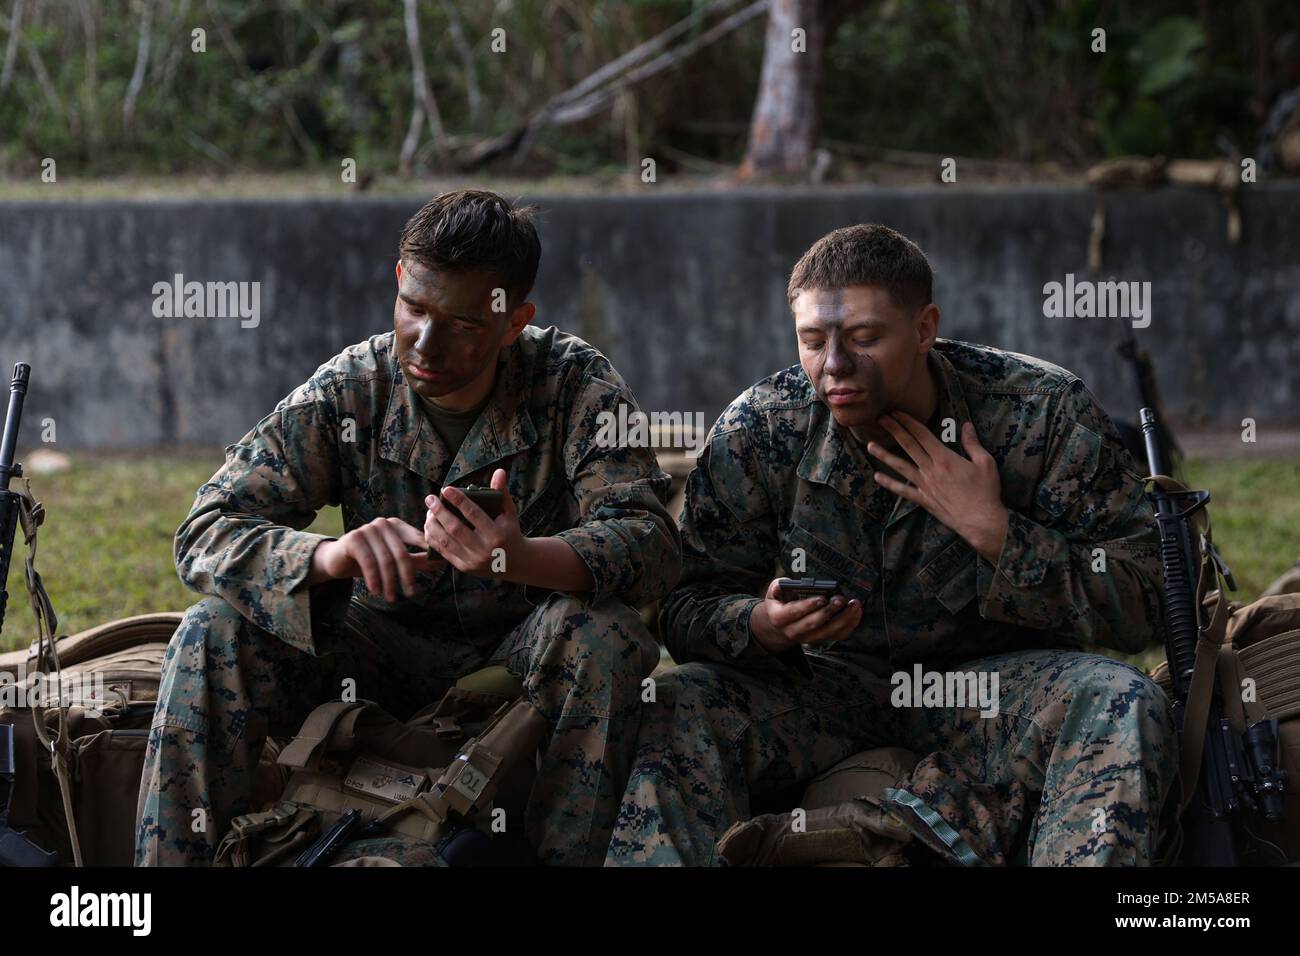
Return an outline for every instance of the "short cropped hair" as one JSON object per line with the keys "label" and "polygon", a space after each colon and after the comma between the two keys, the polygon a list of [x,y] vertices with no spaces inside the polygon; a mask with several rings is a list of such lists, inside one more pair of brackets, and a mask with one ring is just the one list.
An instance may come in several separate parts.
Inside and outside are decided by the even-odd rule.
{"label": "short cropped hair", "polygon": [[815,242],[801,257],[792,271],[787,290],[788,300],[792,307],[797,296],[803,290],[835,290],[857,285],[875,285],[885,289],[896,306],[918,309],[932,302],[933,271],[927,258],[919,246],[896,231],[880,224],[860,224],[834,230]]}
{"label": "short cropped hair", "polygon": [[401,234],[398,253],[402,261],[414,261],[432,269],[460,272],[483,271],[490,273],[500,282],[512,309],[525,300],[534,286],[542,247],[532,218],[536,207],[515,205],[498,194],[485,190],[465,189],[441,194],[426,204],[408,220]]}

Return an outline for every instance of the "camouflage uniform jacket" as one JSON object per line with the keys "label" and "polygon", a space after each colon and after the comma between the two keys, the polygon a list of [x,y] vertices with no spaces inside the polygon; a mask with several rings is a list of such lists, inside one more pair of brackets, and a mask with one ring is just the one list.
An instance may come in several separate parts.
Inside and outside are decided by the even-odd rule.
{"label": "camouflage uniform jacket", "polygon": [[426,510],[423,498],[444,485],[487,485],[495,467],[505,468],[524,534],[531,537],[558,535],[578,552],[595,578],[595,591],[581,596],[592,604],[611,597],[633,605],[663,597],[680,572],[679,534],[664,505],[670,480],[649,448],[599,446],[597,415],[635,401],[625,383],[602,354],[582,340],[551,328],[528,327],[501,356],[491,399],[454,458],[438,438],[395,358],[393,333],[377,335],[347,349],[321,367],[226,452],[226,464],[199,490],[193,508],[174,536],[177,571],[186,586],[229,602],[247,619],[293,645],[312,652],[311,614],[342,614],[352,594],[371,607],[428,628],[453,641],[479,645],[499,641],[548,594],[516,583],[465,575],[450,566],[438,574],[417,574],[417,593],[391,604],[356,579],[307,586],[311,554],[327,536],[304,531],[324,505],[340,505],[346,530],[393,515],[422,528]]}
{"label": "camouflage uniform jacket", "polygon": [[[1153,517],[1140,477],[1106,414],[1079,378],[1061,368],[1033,357],[940,338],[926,358],[939,386],[938,420],[955,420],[947,445],[960,453],[960,423],[973,421],[981,444],[997,459],[1003,500],[1010,511],[1008,536],[995,566],[922,508],[875,484],[866,450],[838,426],[798,365],[772,375],[740,394],[716,422],[688,482],[682,525],[684,568],[680,584],[663,605],[660,627],[676,661],[709,660],[768,667],[775,659],[749,637],[748,616],[774,574],[839,579],[843,592],[864,602],[863,620],[849,637],[826,651],[845,655],[881,676],[916,663],[938,668],[985,655],[1032,648],[1077,648],[1086,642],[1137,652],[1159,633],[1161,573]],[[782,663],[807,668],[798,649]]]}

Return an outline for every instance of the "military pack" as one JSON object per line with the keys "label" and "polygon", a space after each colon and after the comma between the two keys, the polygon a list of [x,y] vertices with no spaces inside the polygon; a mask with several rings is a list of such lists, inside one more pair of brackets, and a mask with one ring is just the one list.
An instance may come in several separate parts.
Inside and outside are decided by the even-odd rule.
{"label": "military pack", "polygon": [[216,866],[320,866],[367,860],[369,865],[476,865],[507,862],[520,846],[494,836],[521,832],[546,721],[526,698],[471,689],[462,684],[403,723],[366,701],[324,703],[309,714],[298,735],[280,749],[275,763],[290,776],[274,804],[234,818],[215,855]]}
{"label": "military pack", "polygon": [[[1213,682],[1217,683],[1224,706],[1224,726],[1207,728],[1206,732],[1241,738],[1249,726],[1276,720],[1277,764],[1271,768],[1283,787],[1281,820],[1238,820],[1234,826],[1238,845],[1244,848],[1241,861],[1259,866],[1300,862],[1300,593],[1271,594],[1249,604],[1226,601],[1216,589],[1202,599],[1212,623],[1222,610],[1221,625],[1206,627],[1207,653]],[[1185,743],[1182,765],[1183,803],[1187,803],[1196,772]],[[1152,675],[1172,695],[1172,685],[1167,662],[1160,664]],[[1173,840],[1165,863],[1177,862],[1182,840]],[[1244,792],[1233,797],[1238,801],[1255,799],[1253,794]],[[1195,705],[1188,702],[1189,721]]]}
{"label": "military pack", "polygon": [[0,858],[21,865],[53,865],[73,861],[89,865],[131,865],[136,801],[147,735],[157,697],[160,670],[167,643],[181,616],[177,612],[134,616],[53,641],[54,658],[40,659],[40,646],[0,654],[0,749],[4,749],[0,783],[0,824],[6,831],[0,839]]}

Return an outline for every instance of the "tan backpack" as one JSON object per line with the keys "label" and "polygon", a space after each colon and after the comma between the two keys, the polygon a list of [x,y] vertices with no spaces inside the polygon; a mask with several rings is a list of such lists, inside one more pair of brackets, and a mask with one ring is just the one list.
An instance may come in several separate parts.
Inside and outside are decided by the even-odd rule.
{"label": "tan backpack", "polygon": [[279,754],[278,767],[291,775],[275,804],[236,818],[218,848],[215,866],[436,865],[511,861],[499,851],[506,841],[491,839],[499,833],[514,833],[510,849],[521,850],[524,814],[536,771],[536,758],[547,726],[544,717],[526,698],[470,689],[462,684],[403,723],[372,703],[332,701],[317,707]]}
{"label": "tan backpack", "polygon": [[862,866],[885,867],[910,865],[903,851],[913,839],[908,828],[882,808],[886,790],[904,784],[917,764],[917,756],[902,747],[882,747],[852,755],[808,782],[800,800],[802,817],[796,827],[793,813],[765,814],[733,824],[718,841],[717,852],[731,866]]}
{"label": "tan backpack", "polygon": [[[438,848],[485,808],[505,810],[511,820],[522,821],[535,769],[532,758],[545,731],[545,720],[528,701],[518,700],[519,686],[501,667],[465,677],[442,698],[403,724],[373,705],[332,702],[316,708],[293,740],[267,739],[256,771],[253,800],[259,811],[238,819],[220,848],[218,865],[284,865],[350,808],[364,808],[367,821],[384,816],[383,835],[369,841],[354,841],[336,857],[337,865],[442,865]],[[49,643],[42,662],[38,644],[0,656],[0,862],[24,866],[129,866],[133,864],[138,796],[147,741],[167,645],[183,616],[179,611],[120,619]],[[40,681],[55,688],[91,688],[98,694],[61,708],[51,692],[32,692]],[[422,783],[410,792],[383,776],[401,769]],[[491,833],[492,815],[483,813],[480,830]]]}
{"label": "tan backpack", "polygon": [[[131,866],[134,861],[137,804],[148,734],[156,703],[163,661],[169,641],[184,615],[180,612],[160,612],[121,619],[54,640],[43,663],[38,657],[39,641],[29,649],[0,653],[0,818],[0,865],[39,866]],[[254,777],[254,799],[259,806],[275,799],[282,791],[285,777],[276,762],[281,742],[269,737]],[[63,709],[50,693],[32,694],[38,681],[50,687],[93,691]]]}
{"label": "tan backpack", "polygon": [[[54,865],[67,862],[89,865],[131,865],[136,803],[148,731],[157,697],[161,666],[168,642],[180,621],[181,613],[157,613],[120,619],[49,643],[43,660],[39,641],[29,649],[0,654],[0,749],[11,751],[0,756],[0,798],[0,859],[19,865]],[[78,688],[75,704],[58,695],[60,688],[72,696]]]}
{"label": "tan backpack", "polygon": [[[1220,610],[1221,591],[1215,590],[1202,599],[1212,621],[1203,638],[1212,642],[1220,634],[1213,679],[1218,685],[1224,706],[1224,716],[1237,736],[1260,720],[1277,719],[1280,768],[1286,773],[1282,821],[1270,822],[1261,819],[1239,820],[1235,825],[1243,863],[1262,865],[1300,862],[1300,593],[1283,593],[1266,596],[1250,604],[1230,601]],[[1199,749],[1204,738],[1204,733],[1184,736],[1181,776],[1185,802],[1199,764]],[[1172,696],[1167,662],[1153,670],[1152,676]],[[1190,727],[1198,710],[1202,722],[1207,700],[1188,702],[1187,720]]]}

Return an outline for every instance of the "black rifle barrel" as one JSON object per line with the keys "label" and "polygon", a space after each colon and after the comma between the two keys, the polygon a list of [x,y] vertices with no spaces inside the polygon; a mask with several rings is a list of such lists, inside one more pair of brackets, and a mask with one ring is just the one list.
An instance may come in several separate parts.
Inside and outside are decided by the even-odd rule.
{"label": "black rifle barrel", "polygon": [[[19,496],[8,489],[15,472],[21,473],[14,463],[14,457],[24,401],[31,371],[27,363],[16,363],[3,433],[0,437],[0,629],[1,633],[8,601],[7,578],[12,556],[13,541],[19,521]],[[60,861],[59,853],[45,851],[24,834],[13,829],[8,824],[10,802],[18,769],[13,748],[13,726],[0,726],[0,866],[56,866]],[[36,767],[25,767],[24,776],[28,779],[37,772]]]}
{"label": "black rifle barrel", "polygon": [[9,490],[11,478],[17,469],[14,463],[14,456],[21,420],[22,411],[30,374],[30,366],[19,362],[15,367],[7,413],[3,433],[0,437],[0,633],[2,633],[8,600],[7,581],[12,555],[13,542],[19,521],[18,506],[18,496]]}
{"label": "black rifle barrel", "polygon": [[23,406],[30,374],[30,366],[25,363],[16,363],[10,388],[11,392],[4,426],[3,435],[0,439],[0,490],[8,490],[13,470],[13,463]]}
{"label": "black rifle barrel", "polygon": [[1159,425],[1154,409],[1145,406],[1140,412],[1140,422],[1147,454],[1148,464],[1152,474],[1170,475],[1170,464],[1165,458]]}
{"label": "black rifle barrel", "polygon": [[[1199,556],[1190,517],[1209,496],[1167,490],[1156,485],[1150,493],[1160,538],[1160,552],[1164,581],[1164,616],[1166,649],[1174,691],[1173,714],[1180,733],[1188,732],[1184,724],[1200,626],[1196,595]],[[1201,765],[1187,819],[1188,839],[1183,861],[1191,865],[1235,866],[1238,860],[1230,818],[1237,805],[1225,741],[1220,729],[1222,722],[1222,702],[1216,686],[1210,700]],[[1139,413],[1151,475],[1169,475],[1159,439],[1157,418],[1153,408],[1142,408]],[[1198,502],[1180,511],[1180,505],[1189,495],[1198,495]]]}
{"label": "black rifle barrel", "polygon": [[[1160,538],[1160,549],[1165,590],[1164,597],[1167,653],[1176,694],[1184,700],[1190,686],[1200,622],[1196,607],[1195,588],[1196,561],[1187,520],[1178,510],[1174,498],[1163,489],[1156,487],[1151,494]],[[1154,409],[1142,408],[1140,414],[1150,473],[1154,475],[1168,475],[1163,457]]]}

